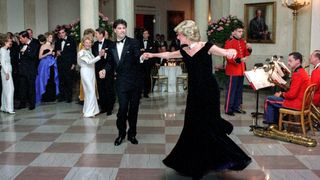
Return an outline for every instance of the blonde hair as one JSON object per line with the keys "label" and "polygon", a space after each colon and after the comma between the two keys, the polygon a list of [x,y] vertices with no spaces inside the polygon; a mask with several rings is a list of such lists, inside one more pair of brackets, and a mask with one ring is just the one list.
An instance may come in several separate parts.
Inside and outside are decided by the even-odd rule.
{"label": "blonde hair", "polygon": [[93,42],[93,37],[90,35],[86,35],[82,38],[82,42],[81,40],[82,44],[84,44],[84,41],[89,40],[92,42]]}
{"label": "blonde hair", "polygon": [[51,32],[46,32],[44,35],[47,39],[50,35],[53,36],[55,35]]}
{"label": "blonde hair", "polygon": [[177,25],[174,29],[175,32],[183,34],[188,39],[191,41],[200,41],[200,32],[198,27],[194,21],[190,20],[185,20],[183,21]]}

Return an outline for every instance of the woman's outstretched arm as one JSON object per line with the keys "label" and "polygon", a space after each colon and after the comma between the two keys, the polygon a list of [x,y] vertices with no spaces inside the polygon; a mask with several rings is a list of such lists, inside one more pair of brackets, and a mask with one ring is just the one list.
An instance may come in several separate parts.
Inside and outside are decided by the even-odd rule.
{"label": "woman's outstretched arm", "polygon": [[178,51],[170,52],[154,53],[145,53],[141,56],[143,61],[144,60],[151,58],[161,58],[165,59],[178,58],[182,58],[182,56],[179,50]]}
{"label": "woman's outstretched arm", "polygon": [[219,47],[215,45],[213,45],[209,50],[209,52],[207,53],[212,54],[219,56],[226,56],[228,58],[235,58],[237,54],[237,51],[234,49],[224,49]]}

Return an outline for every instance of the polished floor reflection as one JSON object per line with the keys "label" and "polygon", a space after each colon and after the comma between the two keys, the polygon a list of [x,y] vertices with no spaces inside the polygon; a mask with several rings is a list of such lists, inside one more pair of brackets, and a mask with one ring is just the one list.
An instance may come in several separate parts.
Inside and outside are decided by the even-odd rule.
{"label": "polished floor reflection", "polygon": [[[18,110],[15,115],[0,113],[0,179],[28,179],[32,180],[43,179],[72,179],[77,180],[81,179],[122,180],[187,180],[192,179],[181,176],[171,169],[165,167],[162,163],[162,159],[170,152],[178,138],[183,125],[184,111],[186,99],[186,93],[172,94],[163,93],[159,94],[153,93],[149,98],[142,98],[138,120],[138,145],[132,145],[126,140],[121,146],[114,146],[113,142],[117,134],[115,122],[116,118],[115,113],[111,116],[101,115],[94,118],[83,118],[81,114],[82,106],[77,104],[59,103],[43,104],[32,111],[26,110]],[[253,161],[248,168],[240,172],[227,172],[211,173],[202,179],[207,180],[222,180],[243,179],[247,180],[282,179],[295,180],[305,179],[309,180],[320,179],[320,147],[308,148],[275,140],[256,137],[249,130],[249,126],[254,122],[249,113],[255,110],[255,94],[246,91],[243,105],[247,113],[234,116],[222,115],[236,127],[230,137],[245,151],[252,157]],[[259,107],[262,112],[264,95],[262,93]],[[319,133],[317,132],[315,138],[319,141]],[[222,103],[224,103],[224,97],[221,97]],[[262,122],[261,117],[258,122]]]}

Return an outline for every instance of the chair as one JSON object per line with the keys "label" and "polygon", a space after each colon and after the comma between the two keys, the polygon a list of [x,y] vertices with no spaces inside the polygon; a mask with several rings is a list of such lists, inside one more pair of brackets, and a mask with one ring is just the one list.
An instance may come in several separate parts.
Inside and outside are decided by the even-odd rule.
{"label": "chair", "polygon": [[186,73],[182,73],[182,74],[177,76],[176,79],[176,92],[179,92],[179,86],[182,85],[183,89],[186,90],[188,86],[188,74]]}
{"label": "chair", "polygon": [[164,75],[159,75],[159,74],[158,70],[159,71],[158,67],[154,66],[151,71],[151,85],[152,87],[151,88],[153,93],[154,88],[153,88],[155,83],[156,84],[158,88],[158,91],[161,92],[162,90],[162,85],[166,85],[166,89],[168,92],[168,76]]}
{"label": "chair", "polygon": [[182,63],[181,61],[180,66],[182,70],[182,74],[177,76],[176,79],[176,91],[179,92],[179,85],[182,85],[183,89],[186,90],[188,86],[188,75],[185,63],[183,61]]}
{"label": "chair", "polygon": [[[311,130],[314,136],[313,126],[312,128],[311,111],[311,106],[313,98],[314,93],[316,89],[316,84],[310,84],[306,90],[305,90],[303,99],[302,108],[301,110],[294,110],[290,109],[282,108],[279,109],[279,130],[282,130],[282,125],[284,124],[293,125],[297,125],[301,126],[302,130],[303,136],[306,137],[306,133],[305,124],[309,124]],[[288,115],[288,119],[284,119],[284,115]],[[294,120],[296,119],[294,117],[298,118],[298,120]]]}
{"label": "chair", "polygon": [[311,117],[313,125],[313,126],[316,130],[320,131],[320,105],[319,107],[314,105],[312,102],[311,109]]}

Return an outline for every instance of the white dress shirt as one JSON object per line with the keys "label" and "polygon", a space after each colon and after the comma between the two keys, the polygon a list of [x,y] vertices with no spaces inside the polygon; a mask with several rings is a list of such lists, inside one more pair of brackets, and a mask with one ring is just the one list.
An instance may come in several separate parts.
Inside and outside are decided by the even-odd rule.
{"label": "white dress shirt", "polygon": [[121,59],[121,55],[123,50],[124,44],[126,40],[125,38],[123,42],[118,42],[116,43],[117,51],[119,59],[120,60]]}

